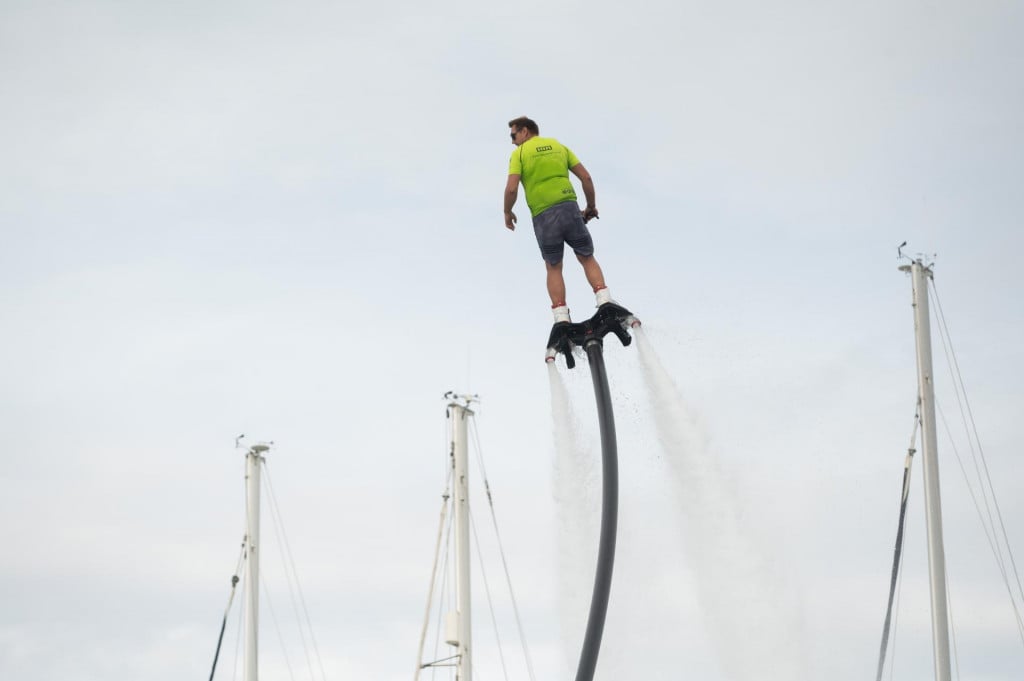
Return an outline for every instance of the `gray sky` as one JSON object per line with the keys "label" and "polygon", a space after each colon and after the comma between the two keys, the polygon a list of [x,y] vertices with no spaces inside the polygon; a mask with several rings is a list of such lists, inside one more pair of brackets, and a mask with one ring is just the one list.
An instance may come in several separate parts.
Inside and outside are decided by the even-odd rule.
{"label": "gray sky", "polygon": [[[0,437],[0,677],[29,680],[182,679],[207,674],[243,527],[243,456],[231,446],[237,433],[276,441],[270,467],[329,678],[409,679],[415,658],[442,482],[444,390],[481,393],[479,430],[538,676],[564,675],[564,642],[558,630],[558,545],[548,379],[541,359],[550,321],[540,262],[522,198],[517,232],[503,229],[500,202],[511,147],[505,122],[523,113],[575,151],[595,177],[602,218],[592,229],[613,295],[643,318],[653,345],[706,438],[708,463],[723,482],[722,512],[737,518],[777,589],[768,599],[800,625],[790,660],[765,659],[766,678],[798,664],[809,678],[860,679],[875,672],[903,462],[912,424],[915,382],[909,281],[897,271],[896,246],[936,256],[936,280],[1013,548],[1024,530],[1024,485],[1013,462],[1024,372],[1019,259],[1024,182],[1024,11],[1020,3],[576,2],[490,6],[478,3],[44,3],[9,0],[0,5],[0,320]],[[680,665],[709,680],[731,679],[716,614],[699,587],[700,555],[725,561],[690,532],[658,442],[635,350],[608,345],[622,446],[622,537],[601,673],[607,678],[681,679]],[[1024,656],[1005,592],[947,437],[940,439],[951,592],[963,678],[1019,679]],[[916,468],[899,624],[897,678],[931,678],[920,468]],[[565,378],[585,434],[595,429],[586,366]],[[593,303],[580,271],[569,266],[569,305],[580,320]],[[939,399],[955,428],[956,404],[936,338]],[[267,632],[265,678],[277,678],[282,663]]]}

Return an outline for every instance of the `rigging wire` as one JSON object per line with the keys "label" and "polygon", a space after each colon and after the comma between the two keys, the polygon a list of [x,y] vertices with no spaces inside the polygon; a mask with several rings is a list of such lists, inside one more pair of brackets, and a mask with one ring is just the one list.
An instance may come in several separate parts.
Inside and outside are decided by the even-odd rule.
{"label": "rigging wire", "polygon": [[[988,492],[992,498],[1003,540],[1022,602],[1024,602],[1024,590],[1008,536],[1004,520],[991,477],[973,413],[961,372],[944,313],[933,278],[931,285],[939,314],[940,337],[947,354],[947,361],[953,380],[958,402],[960,402],[962,392],[961,413],[973,457],[976,443],[978,453],[975,457],[975,467],[977,470],[979,458],[984,472]],[[1004,566],[1003,571],[1004,582],[1009,593],[1022,642],[1024,644],[1024,627],[1009,580]],[[993,534],[996,534],[995,523],[991,516],[991,511],[988,507],[985,483],[982,481],[982,493],[990,518]],[[999,561],[1002,562],[1002,550],[997,552]],[[978,470],[979,482],[982,474]]]}
{"label": "rigging wire", "polygon": [[505,681],[508,681],[508,675],[496,617],[491,593],[481,550],[474,517],[471,510],[469,514],[474,541],[474,547],[476,551],[480,568],[492,622],[495,634],[501,667]]}
{"label": "rigging wire", "polygon": [[288,540],[278,502],[274,492],[267,461],[263,458],[264,477],[269,496],[272,523],[277,540],[278,550],[285,568],[285,576],[288,586],[293,608],[311,679],[315,681],[313,664],[310,656],[295,595],[298,592],[298,602],[301,606],[312,643],[312,647],[320,669],[322,679],[326,680],[326,674],[316,641],[311,620],[294,559]]}
{"label": "rigging wire", "polygon": [[[430,663],[432,679],[436,679],[439,663],[457,656],[448,657],[443,660],[439,659],[440,641],[442,629],[442,620],[444,612],[454,610],[454,594],[449,588],[449,562],[451,539],[453,528],[453,522],[452,517],[454,513],[448,515],[448,522],[445,534],[445,544],[443,552],[444,557],[441,570],[442,580],[438,597],[439,606],[435,628],[434,654],[435,662]],[[449,669],[448,677],[451,678],[453,670]],[[447,598],[447,609],[442,606]]]}
{"label": "rigging wire", "polygon": [[900,574],[907,504],[909,496],[911,469],[918,429],[921,421],[920,414],[921,399],[918,398],[914,419],[914,424],[910,442],[905,459],[897,533],[895,543],[894,554],[887,607],[883,627],[876,681],[881,681],[884,670],[887,648],[889,639],[894,599]]}
{"label": "rigging wire", "polygon": [[265,580],[261,572],[260,577],[260,581],[269,611],[270,611],[271,619],[274,623],[275,628],[281,648],[282,654],[288,673],[289,679],[295,681],[293,670],[290,662],[278,619],[274,608],[269,589],[267,588]]}
{"label": "rigging wire", "polygon": [[958,450],[943,412],[939,407],[939,413],[962,474],[969,493],[975,506],[977,513],[997,566],[1002,576],[1004,585],[1007,589],[1008,594],[1018,628],[1018,632],[1024,643],[1024,625],[1010,584],[1005,561],[1001,560],[1001,556],[997,550],[998,538],[995,534],[995,529],[986,523],[984,515],[978,502],[968,474]]}
{"label": "rigging wire", "polygon": [[[444,565],[444,569],[445,579],[443,583],[444,595],[447,601],[447,607],[445,612],[456,612],[457,606],[457,590],[453,582],[454,572],[451,566],[451,550],[452,538],[455,532],[454,515],[454,511],[450,514],[448,540],[446,544],[446,555]],[[454,665],[448,669],[448,678],[453,680],[457,675]],[[439,647],[442,630],[439,625],[436,641],[436,650],[440,651]],[[439,612],[439,624],[441,620],[443,613]],[[459,658],[461,654],[456,654],[453,658]]]}
{"label": "rigging wire", "polygon": [[[995,530],[995,524],[989,499],[989,490],[986,489],[979,465],[979,457],[975,447],[975,439],[971,437],[965,405],[966,394],[951,345],[952,344],[939,301],[936,293],[936,302],[939,313],[940,329],[940,336],[955,395],[957,400],[962,422],[965,428],[968,444],[988,518],[988,524]],[[997,560],[1001,566],[1005,563],[1001,548],[997,543],[996,548]],[[994,490],[990,491],[994,496]]]}
{"label": "rigging wire", "polygon": [[445,483],[445,489],[442,495],[442,504],[435,549],[435,555],[431,575],[423,627],[421,634],[417,662],[413,681],[418,681],[420,672],[423,667],[423,654],[429,623],[433,597],[435,589],[437,573],[440,560],[440,554],[447,516],[447,512],[450,495],[450,474]]}
{"label": "rigging wire", "polygon": [[[1018,607],[1013,595],[1006,569],[1005,562],[1001,561],[995,545],[999,538],[994,535],[995,530],[985,523],[985,519],[973,489],[966,469],[955,443],[947,421],[940,407],[938,411],[960,469],[973,502],[990,548],[1003,578],[1003,582],[1007,589],[1008,594],[1018,628],[1018,632],[1024,643],[1024,627]],[[947,578],[947,594],[949,594],[948,577]],[[953,625],[951,612],[951,626]]]}
{"label": "rigging wire", "polygon": [[482,447],[480,443],[478,430],[474,419],[470,419],[471,431],[477,453],[477,457],[485,489],[493,527],[495,534],[502,563],[507,586],[509,591],[521,644],[523,651],[529,677],[532,681],[536,681],[534,670],[515,593],[512,584],[508,563],[498,527],[493,499],[484,465]]}
{"label": "rigging wire", "polygon": [[965,482],[969,494],[975,507],[981,525],[997,565],[1003,577],[1004,581],[1008,579],[1005,562],[999,553],[997,546],[998,537],[994,533],[994,528],[987,522],[968,472],[961,456],[952,432],[943,410],[937,402],[936,409],[957,462]]}

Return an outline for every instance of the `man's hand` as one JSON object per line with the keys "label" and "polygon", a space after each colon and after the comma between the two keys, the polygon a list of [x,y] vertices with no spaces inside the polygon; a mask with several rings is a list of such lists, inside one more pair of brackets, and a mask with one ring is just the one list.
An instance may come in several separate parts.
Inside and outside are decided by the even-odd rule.
{"label": "man's hand", "polygon": [[507,179],[504,195],[504,201],[503,205],[505,220],[505,227],[511,231],[514,231],[517,219],[512,210],[516,202],[518,194],[518,188],[521,178],[519,174],[510,174]]}
{"label": "man's hand", "polygon": [[598,211],[595,207],[591,206],[587,206],[583,211],[581,211],[584,222],[586,223],[595,218],[599,219]]}

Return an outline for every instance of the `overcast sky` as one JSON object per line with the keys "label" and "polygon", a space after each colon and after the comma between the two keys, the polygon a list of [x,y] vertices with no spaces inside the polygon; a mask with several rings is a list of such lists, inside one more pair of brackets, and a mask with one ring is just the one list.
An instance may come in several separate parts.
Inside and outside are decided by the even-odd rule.
{"label": "overcast sky", "polygon": [[[61,2],[0,2],[0,439],[0,677],[28,681],[174,681],[207,676],[244,524],[243,460],[235,435],[276,442],[268,463],[329,679],[410,680],[415,660],[444,480],[444,391],[480,393],[478,430],[538,678],[564,678],[578,651],[564,631],[565,546],[544,348],[551,322],[541,263],[522,197],[517,232],[504,230],[500,204],[510,152],[507,120],[525,113],[576,153],[595,177],[601,219],[591,227],[613,296],[637,313],[703,444],[688,455],[718,487],[713,516],[736,519],[742,553],[707,543],[673,456],[661,447],[636,347],[606,346],[619,427],[622,486],[619,554],[599,679],[742,679],[730,656],[764,654],[763,678],[862,679],[875,674],[904,461],[916,394],[910,282],[898,269],[897,248],[929,257],[1012,547],[1020,551],[1024,525],[1017,425],[1024,405],[1024,288],[1017,273],[1024,239],[1024,7],[1018,2],[519,2]],[[1024,649],[1005,590],[947,436],[940,443],[951,594],[961,677],[990,681],[1022,678]],[[920,467],[914,473],[894,678],[932,678]],[[734,597],[729,613],[704,590],[701,574],[732,574],[744,559],[765,568],[734,593],[760,593],[792,634],[779,649],[729,624],[747,619],[744,601]],[[599,456],[588,368],[564,373],[584,458]],[[576,319],[588,317],[594,302],[579,268],[567,262],[568,303]],[[936,337],[938,399],[957,434],[958,408]],[[264,624],[264,678],[286,678],[271,623]],[[280,615],[287,615],[287,591],[267,557],[267,579]],[[480,642],[478,679],[499,679],[491,644]],[[230,678],[232,648],[217,677]]]}

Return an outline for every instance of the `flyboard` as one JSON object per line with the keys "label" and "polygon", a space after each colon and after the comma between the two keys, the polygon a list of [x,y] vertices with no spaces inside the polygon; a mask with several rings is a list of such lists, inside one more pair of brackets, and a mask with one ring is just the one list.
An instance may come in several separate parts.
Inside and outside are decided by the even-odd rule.
{"label": "flyboard", "polygon": [[598,412],[602,453],[602,511],[599,546],[593,594],[575,681],[593,681],[609,600],[615,552],[618,497],[617,445],[612,404],[602,350],[604,336],[613,333],[625,347],[633,342],[628,329],[640,326],[640,321],[627,309],[610,301],[600,306],[592,318],[581,323],[559,322],[552,327],[545,356],[546,362],[554,362],[558,354],[564,355],[567,367],[571,369],[575,367],[574,348],[581,347],[585,350],[590,364]]}
{"label": "flyboard", "polygon": [[630,346],[632,339],[627,329],[640,326],[641,322],[630,311],[614,302],[609,302],[600,306],[595,314],[590,319],[580,323],[558,322],[553,325],[549,336],[545,358],[545,362],[554,362],[558,354],[564,354],[567,367],[571,369],[575,367],[574,347],[586,348],[595,343],[600,347],[604,336],[611,332],[619,339],[623,346]]}

